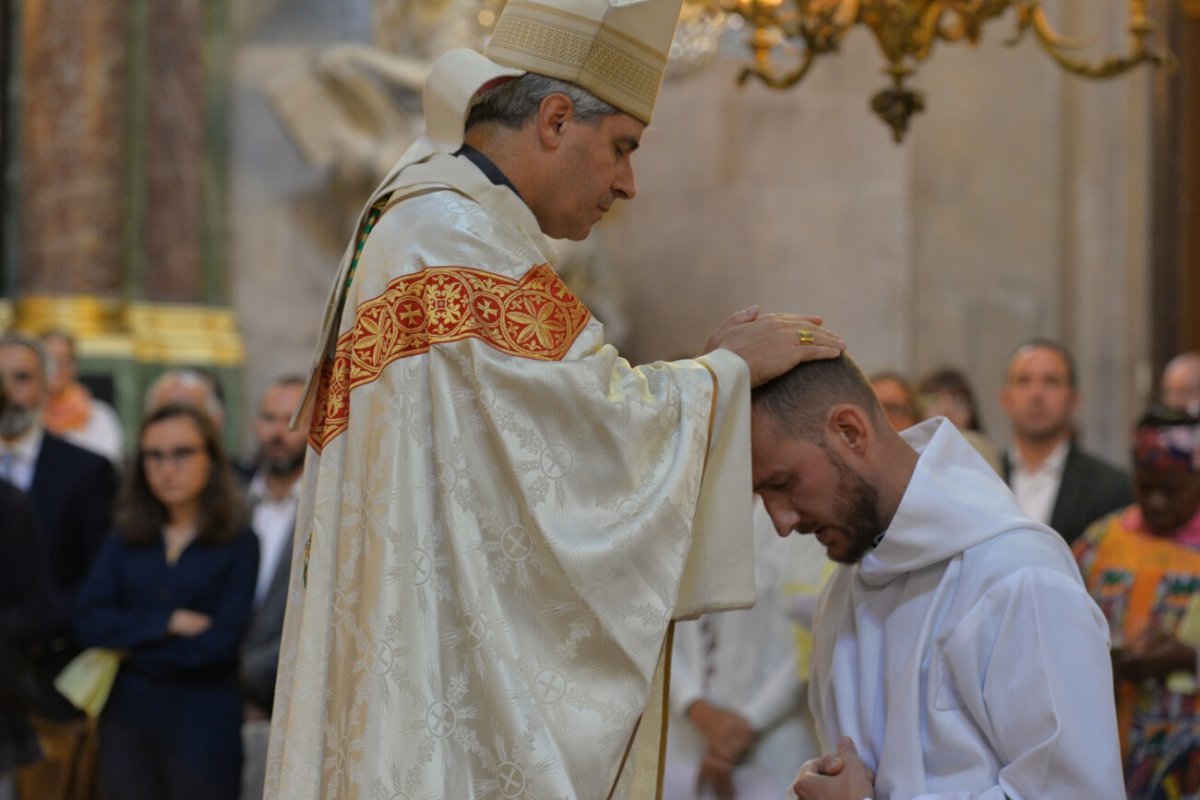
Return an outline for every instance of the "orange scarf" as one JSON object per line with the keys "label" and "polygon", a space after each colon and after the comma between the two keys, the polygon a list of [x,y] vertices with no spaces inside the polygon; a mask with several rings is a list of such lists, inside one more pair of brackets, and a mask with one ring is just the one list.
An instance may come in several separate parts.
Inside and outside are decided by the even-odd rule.
{"label": "orange scarf", "polygon": [[88,389],[77,381],[72,381],[63,391],[49,400],[45,413],[45,426],[52,433],[58,435],[84,428],[90,418],[92,397]]}

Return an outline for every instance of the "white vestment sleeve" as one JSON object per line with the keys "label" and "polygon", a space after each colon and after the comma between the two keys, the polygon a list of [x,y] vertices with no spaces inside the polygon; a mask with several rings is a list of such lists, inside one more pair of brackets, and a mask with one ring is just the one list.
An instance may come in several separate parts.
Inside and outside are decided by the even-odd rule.
{"label": "white vestment sleeve", "polygon": [[961,703],[989,736],[1004,765],[999,770],[999,785],[985,791],[962,791],[922,794],[911,800],[1041,800],[1119,800],[1125,797],[1111,691],[1111,672],[1106,621],[1078,584],[1059,572],[1034,568],[1022,570],[989,590],[957,627],[946,648],[944,669],[935,706]]}
{"label": "white vestment sleeve", "polygon": [[[693,525],[693,537],[680,587],[674,618],[685,619],[706,611],[745,608],[752,606],[755,600],[752,539],[748,534],[752,511],[753,498],[749,449],[746,445],[749,439],[750,392],[748,367],[740,357],[727,350],[717,350],[696,359],[712,372],[714,382],[715,408],[709,438],[709,450]],[[745,536],[730,535],[731,531],[747,531]]]}

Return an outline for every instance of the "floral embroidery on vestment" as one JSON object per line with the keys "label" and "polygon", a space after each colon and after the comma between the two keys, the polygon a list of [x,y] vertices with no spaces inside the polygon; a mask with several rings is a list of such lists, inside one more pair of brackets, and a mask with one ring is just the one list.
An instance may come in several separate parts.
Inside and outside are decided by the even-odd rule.
{"label": "floral embroidery on vestment", "polygon": [[434,267],[393,280],[381,295],[358,306],[353,326],[339,337],[333,358],[326,360],[321,377],[308,441],[319,452],[348,425],[351,390],[375,380],[391,362],[427,352],[432,345],[475,338],[502,352],[519,357],[550,361],[562,359],[590,319],[590,311],[567,287],[547,263],[532,267],[519,281],[469,267]]}

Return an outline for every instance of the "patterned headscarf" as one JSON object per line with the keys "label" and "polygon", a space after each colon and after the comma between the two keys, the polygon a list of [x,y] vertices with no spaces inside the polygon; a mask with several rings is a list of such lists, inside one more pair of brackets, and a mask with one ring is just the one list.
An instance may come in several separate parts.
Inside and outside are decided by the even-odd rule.
{"label": "patterned headscarf", "polygon": [[1159,473],[1200,472],[1200,418],[1178,411],[1161,408],[1156,408],[1147,413],[1138,423],[1134,432],[1133,461],[1136,469]]}

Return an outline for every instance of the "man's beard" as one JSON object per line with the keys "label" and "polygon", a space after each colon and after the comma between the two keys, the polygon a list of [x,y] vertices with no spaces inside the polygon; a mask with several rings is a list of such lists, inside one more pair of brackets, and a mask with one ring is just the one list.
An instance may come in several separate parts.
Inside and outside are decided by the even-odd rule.
{"label": "man's beard", "polygon": [[839,475],[835,513],[840,518],[838,526],[845,537],[846,548],[844,552],[828,555],[832,560],[845,564],[857,563],[874,547],[879,536],[885,529],[879,510],[879,498],[877,489],[868,483],[836,454],[829,452],[830,461]]}
{"label": "man's beard", "polygon": [[259,464],[267,473],[275,477],[286,477],[294,475],[302,469],[306,452],[305,448],[301,447],[293,451],[286,451],[282,456],[268,456],[260,449]]}
{"label": "man's beard", "polygon": [[32,408],[26,408],[9,403],[0,417],[0,438],[12,441],[19,438],[28,432],[36,423],[40,413],[40,409]]}

